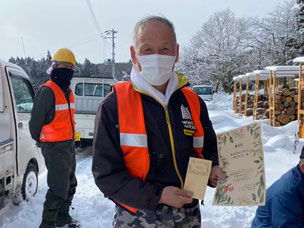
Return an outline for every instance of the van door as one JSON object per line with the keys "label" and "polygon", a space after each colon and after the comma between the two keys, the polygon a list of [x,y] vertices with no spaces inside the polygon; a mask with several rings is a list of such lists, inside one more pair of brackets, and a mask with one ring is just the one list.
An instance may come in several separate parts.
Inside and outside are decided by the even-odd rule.
{"label": "van door", "polygon": [[24,173],[29,162],[33,158],[41,157],[38,149],[35,145],[35,142],[31,138],[29,131],[29,127],[28,123],[30,118],[30,114],[33,106],[34,92],[30,83],[25,74],[21,71],[16,70],[12,68],[7,68],[8,77],[10,84],[10,88],[12,92],[12,105],[15,110],[16,128],[17,147],[16,159],[17,166],[16,167],[17,174],[20,175]]}
{"label": "van door", "polygon": [[6,80],[0,72],[0,132],[0,211],[4,204],[4,192],[2,191],[7,191],[11,190],[13,186],[12,179],[14,171],[14,164],[15,159],[14,148],[15,147],[14,142],[14,130],[13,128],[14,124],[14,120],[12,111],[10,103],[9,89],[7,85]]}

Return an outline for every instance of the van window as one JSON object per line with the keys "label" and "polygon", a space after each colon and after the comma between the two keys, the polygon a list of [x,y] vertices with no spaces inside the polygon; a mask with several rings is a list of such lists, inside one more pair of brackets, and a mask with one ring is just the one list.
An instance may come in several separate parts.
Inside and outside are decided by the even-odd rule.
{"label": "van window", "polygon": [[201,95],[203,95],[212,94],[212,90],[211,87],[194,87],[193,90],[196,94]]}
{"label": "van window", "polygon": [[10,71],[11,80],[17,108],[17,112],[31,112],[33,105],[33,101],[34,93],[31,86],[30,82],[26,79],[23,78],[23,77],[13,74]]}
{"label": "van window", "polygon": [[101,97],[105,96],[109,93],[111,92],[111,85],[107,84],[95,83],[77,83],[75,89],[75,94],[79,96],[94,96]]}

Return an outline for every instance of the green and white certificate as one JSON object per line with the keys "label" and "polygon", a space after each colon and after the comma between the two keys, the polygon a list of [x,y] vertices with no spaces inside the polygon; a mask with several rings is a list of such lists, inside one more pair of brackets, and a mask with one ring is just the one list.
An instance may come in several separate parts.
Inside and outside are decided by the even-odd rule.
{"label": "green and white certificate", "polygon": [[256,206],[265,204],[265,182],[264,159],[261,135],[261,126],[258,122],[232,130],[217,135],[218,144],[219,162],[221,168],[226,175],[228,179],[221,181],[221,179],[218,183],[213,201],[213,205],[234,206]]}

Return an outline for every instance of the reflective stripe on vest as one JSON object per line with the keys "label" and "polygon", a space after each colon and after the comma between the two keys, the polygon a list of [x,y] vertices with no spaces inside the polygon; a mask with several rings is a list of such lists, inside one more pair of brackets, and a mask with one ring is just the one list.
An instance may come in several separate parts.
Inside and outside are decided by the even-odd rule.
{"label": "reflective stripe on vest", "polygon": [[[55,105],[55,111],[59,111],[68,110],[69,108],[68,104],[62,104],[60,105]],[[70,108],[73,109],[75,108],[75,104],[74,103],[70,103]]]}
{"label": "reflective stripe on vest", "polygon": [[55,100],[55,116],[53,120],[48,124],[43,126],[41,132],[40,137],[40,141],[45,142],[57,142],[69,140],[74,139],[74,134],[75,124],[74,117],[75,109],[75,105],[74,96],[72,92],[70,92],[69,101],[70,99],[70,108],[65,96],[63,92],[57,84],[51,81],[49,81],[42,85],[51,88],[54,94]]}
{"label": "reflective stripe on vest", "polygon": [[148,147],[147,142],[147,135],[143,134],[136,134],[124,133],[120,133],[120,145],[126,146],[143,147]]}
{"label": "reflective stripe on vest", "polygon": [[[143,107],[140,93],[136,92],[133,88],[130,82],[116,83],[115,88],[117,98],[119,127],[120,133],[120,143],[124,156],[124,161],[126,168],[133,177],[140,177],[144,182],[149,170],[150,164],[148,148],[147,135],[145,125]],[[203,158],[201,153],[203,148],[204,140],[204,132],[200,120],[200,103],[198,97],[191,89],[183,88],[182,90],[188,102],[193,120],[196,128],[196,132],[193,136],[193,147],[196,152],[198,157]],[[116,202],[130,211],[136,214],[137,209],[123,204],[116,201]]]}

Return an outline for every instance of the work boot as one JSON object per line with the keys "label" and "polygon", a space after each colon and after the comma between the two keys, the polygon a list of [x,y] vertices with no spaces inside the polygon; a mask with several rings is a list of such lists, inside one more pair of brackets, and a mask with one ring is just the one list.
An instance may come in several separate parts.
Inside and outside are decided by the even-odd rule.
{"label": "work boot", "polygon": [[44,209],[43,212],[42,217],[42,221],[39,227],[40,228],[56,228],[56,219],[58,211],[57,209],[53,210]]}
{"label": "work boot", "polygon": [[59,209],[56,221],[56,226],[59,227],[66,227],[73,228],[80,227],[79,221],[76,220],[71,217],[69,213],[70,205],[70,203],[63,203]]}

